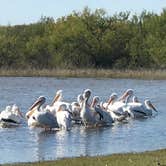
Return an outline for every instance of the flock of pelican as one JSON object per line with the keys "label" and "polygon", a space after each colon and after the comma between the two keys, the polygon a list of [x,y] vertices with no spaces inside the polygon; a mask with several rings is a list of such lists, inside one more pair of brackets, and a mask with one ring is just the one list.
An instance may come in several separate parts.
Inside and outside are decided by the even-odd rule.
{"label": "flock of pelican", "polygon": [[[0,114],[0,123],[1,127],[7,127],[20,126],[25,119],[29,127],[35,127],[43,128],[46,130],[50,130],[54,129],[61,130],[61,129],[70,130],[74,123],[88,127],[89,126],[95,126],[93,127],[100,126],[111,125],[117,121],[120,122],[128,120],[132,118],[143,118],[152,116],[157,111],[156,109],[149,100],[145,100],[144,103],[139,102],[138,98],[134,94],[132,89],[126,90],[118,99],[118,95],[116,93],[112,93],[108,101],[104,102],[101,102],[98,96],[94,96],[91,103],[90,99],[92,92],[90,89],[87,89],[83,91],[83,93],[78,95],[76,102],[69,103],[62,100],[62,90],[58,90],[51,104],[49,105],[45,105],[46,99],[44,96],[40,96],[32,105],[28,110],[28,112],[24,115],[20,110],[18,106],[14,104],[13,106],[7,106]],[[133,101],[130,100],[133,95]]]}

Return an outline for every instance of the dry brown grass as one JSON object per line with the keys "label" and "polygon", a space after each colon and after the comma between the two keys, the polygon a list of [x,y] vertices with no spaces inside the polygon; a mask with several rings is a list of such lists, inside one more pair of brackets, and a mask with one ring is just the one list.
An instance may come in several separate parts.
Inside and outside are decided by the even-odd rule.
{"label": "dry brown grass", "polygon": [[166,70],[119,70],[101,69],[72,69],[74,70],[66,69],[41,69],[43,70],[35,69],[21,69],[17,70],[13,69],[0,69],[0,76],[16,76],[31,77],[29,76],[36,77],[87,77],[106,78],[128,78],[147,79],[166,79]]}

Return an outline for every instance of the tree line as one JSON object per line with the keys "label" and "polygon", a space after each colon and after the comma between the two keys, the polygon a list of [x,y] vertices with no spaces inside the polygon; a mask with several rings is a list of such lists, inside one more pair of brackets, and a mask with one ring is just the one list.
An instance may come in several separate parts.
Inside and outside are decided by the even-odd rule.
{"label": "tree line", "polygon": [[34,68],[38,69],[45,68],[49,69],[56,68],[71,69],[84,68],[98,68],[121,69],[138,69],[142,68],[155,69],[166,69],[166,9],[163,9],[160,14],[144,11],[140,14],[131,15],[131,12],[122,12],[109,16],[104,9],[98,9],[91,11],[87,6],[83,11],[79,12],[74,11],[67,16],[55,20],[51,17],[43,17],[36,23],[26,25],[4,26],[0,26],[0,68]]}

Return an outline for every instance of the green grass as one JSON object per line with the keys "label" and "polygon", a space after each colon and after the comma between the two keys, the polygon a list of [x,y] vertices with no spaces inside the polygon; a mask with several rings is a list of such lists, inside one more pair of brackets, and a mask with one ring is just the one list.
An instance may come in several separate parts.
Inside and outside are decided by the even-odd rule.
{"label": "green grass", "polygon": [[25,76],[49,77],[86,77],[105,78],[128,78],[147,79],[166,79],[166,70],[123,70],[118,70],[100,69],[77,69],[73,70],[67,69],[44,69],[40,70],[34,69],[27,69],[23,70],[19,69],[20,70],[10,69],[0,69],[0,76]]}
{"label": "green grass", "polygon": [[[47,161],[31,163],[27,163],[13,164],[10,165],[14,166],[160,166],[166,166],[166,149],[164,150],[159,150],[150,152],[136,153],[117,154],[106,156],[86,157],[67,158],[54,161]],[[11,166],[9,165],[4,165],[7,166]]]}

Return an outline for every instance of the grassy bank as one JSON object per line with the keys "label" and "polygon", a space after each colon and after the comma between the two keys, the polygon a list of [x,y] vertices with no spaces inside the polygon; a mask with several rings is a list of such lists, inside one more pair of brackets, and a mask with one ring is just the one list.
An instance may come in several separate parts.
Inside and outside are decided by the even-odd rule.
{"label": "grassy bank", "polygon": [[[12,166],[160,166],[166,166],[166,149],[164,150],[153,151],[151,152],[137,153],[117,154],[112,155],[108,156],[87,157],[68,158],[55,161],[47,161],[32,163],[28,163],[12,164]],[[9,165],[4,165],[7,166],[11,166]]]}
{"label": "grassy bank", "polygon": [[8,70],[4,69],[0,69],[0,76],[26,76],[52,77],[87,77],[106,78],[128,78],[147,79],[166,79],[166,70],[119,70],[95,69],[78,69],[74,70],[66,69],[56,69],[50,70],[46,69],[38,70],[34,69],[16,70],[10,69]]}

